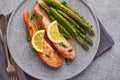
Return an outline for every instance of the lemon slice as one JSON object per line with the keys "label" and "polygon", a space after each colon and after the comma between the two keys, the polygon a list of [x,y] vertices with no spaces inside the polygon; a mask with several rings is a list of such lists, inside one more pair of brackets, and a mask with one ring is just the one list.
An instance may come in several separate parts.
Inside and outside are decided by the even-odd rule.
{"label": "lemon slice", "polygon": [[35,50],[39,52],[43,52],[43,47],[44,49],[43,45],[44,37],[44,30],[39,30],[41,31],[38,31],[33,35],[32,40],[32,45]]}
{"label": "lemon slice", "polygon": [[62,42],[60,33],[58,28],[57,21],[53,21],[48,27],[47,32],[48,37],[52,42],[57,43],[61,43]]}

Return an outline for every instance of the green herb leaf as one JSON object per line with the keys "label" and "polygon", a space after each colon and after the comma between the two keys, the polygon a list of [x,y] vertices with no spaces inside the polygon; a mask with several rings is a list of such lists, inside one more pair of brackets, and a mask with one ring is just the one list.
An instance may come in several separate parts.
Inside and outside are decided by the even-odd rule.
{"label": "green herb leaf", "polygon": [[43,19],[43,16],[39,16],[38,19],[41,20]]}
{"label": "green herb leaf", "polygon": [[59,24],[61,22],[58,18],[57,21]]}
{"label": "green herb leaf", "polygon": [[27,42],[31,42],[30,36],[28,39],[27,37]]}
{"label": "green herb leaf", "polygon": [[33,47],[32,50],[33,52],[37,53],[37,52]]}
{"label": "green herb leaf", "polygon": [[35,14],[33,13],[30,18],[32,21],[35,17]]}
{"label": "green herb leaf", "polygon": [[57,5],[55,5],[55,8],[57,9],[61,8]]}
{"label": "green herb leaf", "polygon": [[68,51],[69,53],[73,51],[73,49],[69,49]]}
{"label": "green herb leaf", "polygon": [[31,39],[29,35],[29,32],[27,30],[27,37],[26,35],[27,41],[27,42],[31,42]]}
{"label": "green herb leaf", "polygon": [[56,52],[58,51],[54,50],[54,54],[58,53]]}
{"label": "green herb leaf", "polygon": [[50,58],[50,55],[48,54],[45,55],[47,56],[45,57]]}
{"label": "green herb leaf", "polygon": [[64,31],[60,28],[59,27],[59,32],[63,32]]}
{"label": "green herb leaf", "polygon": [[42,30],[41,26],[40,28],[39,26],[37,30]]}
{"label": "green herb leaf", "polygon": [[29,26],[29,29],[32,30],[32,26]]}
{"label": "green herb leaf", "polygon": [[67,4],[67,2],[63,0],[62,3],[65,7]]}
{"label": "green herb leaf", "polygon": [[77,34],[80,35],[81,33],[82,32],[78,31]]}
{"label": "green herb leaf", "polygon": [[64,32],[63,36],[67,39],[71,39],[71,38],[70,34],[65,34]]}
{"label": "green herb leaf", "polygon": [[45,13],[48,17],[49,19],[51,16],[51,14],[49,12],[45,11]]}
{"label": "green herb leaf", "polygon": [[61,45],[61,46],[65,48],[67,48],[67,47],[63,42],[59,44]]}
{"label": "green herb leaf", "polygon": [[72,24],[73,27],[76,28],[76,25]]}
{"label": "green herb leaf", "polygon": [[66,58],[64,58],[65,61],[68,66],[69,64],[69,60]]}

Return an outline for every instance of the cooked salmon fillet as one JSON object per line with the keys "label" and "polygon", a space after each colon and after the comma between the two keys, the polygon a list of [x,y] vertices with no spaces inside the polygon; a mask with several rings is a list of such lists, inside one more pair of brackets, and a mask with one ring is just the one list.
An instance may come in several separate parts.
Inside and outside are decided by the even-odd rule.
{"label": "cooked salmon fillet", "polygon": [[[57,68],[61,66],[62,65],[62,61],[57,53],[54,53],[54,50],[48,42],[44,39],[44,50],[41,54],[41,52],[38,52],[39,57],[48,65],[52,67]],[[32,39],[32,37],[37,30],[37,29],[34,23],[30,20],[29,15],[29,13],[26,9],[23,13],[23,17],[28,30],[30,36]],[[29,29],[29,27],[32,27],[32,29]],[[47,56],[48,54],[49,56],[50,57]]]}

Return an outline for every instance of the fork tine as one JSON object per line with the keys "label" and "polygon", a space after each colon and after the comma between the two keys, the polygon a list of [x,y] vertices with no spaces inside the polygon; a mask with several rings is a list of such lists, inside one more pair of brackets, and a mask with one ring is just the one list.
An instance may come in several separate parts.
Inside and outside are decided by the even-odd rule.
{"label": "fork tine", "polygon": [[15,80],[19,80],[17,78],[17,73],[15,79]]}
{"label": "fork tine", "polygon": [[9,74],[9,80],[17,80],[16,75],[16,74],[11,73],[13,74]]}
{"label": "fork tine", "polygon": [[14,75],[14,80],[17,80],[17,76],[15,72]]}
{"label": "fork tine", "polygon": [[11,74],[10,78],[11,76],[11,80],[13,80],[13,74]]}
{"label": "fork tine", "polygon": [[13,80],[15,80],[15,74],[13,74]]}
{"label": "fork tine", "polygon": [[10,80],[12,80],[12,78],[11,73],[9,76]]}
{"label": "fork tine", "polygon": [[14,80],[14,73],[12,73],[12,80]]}
{"label": "fork tine", "polygon": [[15,74],[13,74],[13,80],[15,80]]}
{"label": "fork tine", "polygon": [[15,73],[13,73],[12,78],[14,80],[16,80],[16,76]]}
{"label": "fork tine", "polygon": [[13,74],[11,74],[11,80],[13,80]]}
{"label": "fork tine", "polygon": [[15,80],[16,80],[16,76],[15,73],[13,77],[14,79]]}
{"label": "fork tine", "polygon": [[12,75],[8,74],[9,78],[9,80],[11,80],[11,76]]}
{"label": "fork tine", "polygon": [[17,80],[17,74],[16,73],[14,74],[15,80]]}

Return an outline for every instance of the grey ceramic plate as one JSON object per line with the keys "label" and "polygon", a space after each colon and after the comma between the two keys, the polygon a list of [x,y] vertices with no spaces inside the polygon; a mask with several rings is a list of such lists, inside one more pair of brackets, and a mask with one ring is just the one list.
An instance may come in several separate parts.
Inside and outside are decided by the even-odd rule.
{"label": "grey ceramic plate", "polygon": [[86,18],[93,26],[93,28],[96,34],[94,37],[90,37],[93,39],[94,43],[94,44],[91,48],[90,46],[90,50],[88,51],[83,50],[79,44],[76,41],[72,40],[70,41],[74,48],[75,48],[76,54],[76,59],[69,64],[71,65],[67,65],[63,60],[63,64],[62,67],[58,68],[59,69],[54,69],[49,67],[45,64],[42,61],[37,55],[37,54],[32,51],[30,47],[29,43],[26,42],[26,28],[25,24],[23,20],[23,11],[26,9],[30,11],[31,12],[33,11],[33,7],[36,0],[26,0],[26,1],[22,3],[12,15],[11,19],[10,19],[7,31],[8,46],[11,54],[16,63],[18,64],[21,69],[30,75],[36,78],[44,80],[62,80],[70,78],[75,76],[82,72],[91,62],[93,59],[97,51],[99,45],[100,37],[100,30],[96,19],[94,15],[90,9],[85,3],[80,0],[67,0],[71,5],[72,6]]}

